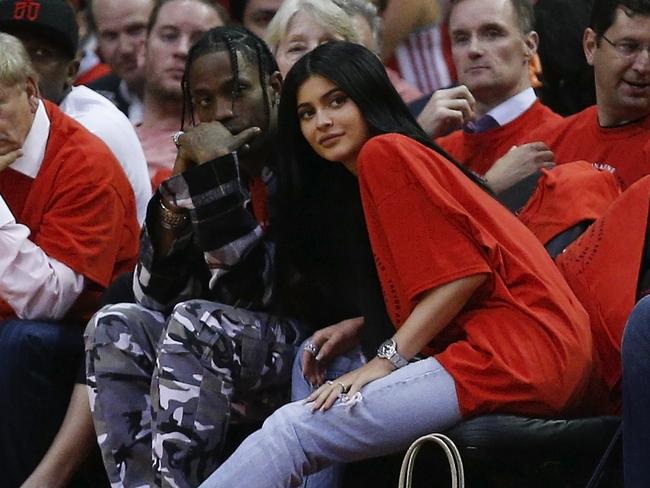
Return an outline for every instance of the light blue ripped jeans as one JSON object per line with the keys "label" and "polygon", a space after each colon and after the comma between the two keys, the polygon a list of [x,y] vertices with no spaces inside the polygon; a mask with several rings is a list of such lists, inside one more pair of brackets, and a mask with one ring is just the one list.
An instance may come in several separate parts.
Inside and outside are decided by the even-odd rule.
{"label": "light blue ripped jeans", "polygon": [[361,391],[361,400],[348,404],[337,401],[329,411],[312,413],[310,406],[295,402],[282,407],[266,420],[262,428],[247,438],[229,459],[202,484],[200,488],[219,488],[237,486],[268,488],[299,487],[305,477],[333,464],[350,462],[388,454],[406,449],[416,438],[427,433],[444,431],[461,421],[454,380],[433,357],[410,364],[366,385]]}
{"label": "light blue ripped jeans", "polygon": [[[362,366],[366,363],[366,359],[361,350],[361,347],[357,347],[346,353],[335,358],[327,367],[325,377],[326,380],[334,380],[347,373]],[[343,469],[343,465],[339,464],[333,464],[315,473],[304,478],[301,488],[337,488],[341,486],[341,477]],[[302,368],[303,348],[305,343],[311,339],[309,337],[301,346],[297,354],[293,364],[291,384],[291,401],[297,401],[302,400],[308,396],[315,390],[304,377],[302,373]]]}

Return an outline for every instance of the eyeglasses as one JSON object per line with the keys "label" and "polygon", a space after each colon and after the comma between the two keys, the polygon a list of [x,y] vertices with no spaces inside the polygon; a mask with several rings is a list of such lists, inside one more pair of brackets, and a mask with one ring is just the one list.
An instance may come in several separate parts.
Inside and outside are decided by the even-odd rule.
{"label": "eyeglasses", "polygon": [[605,35],[601,34],[599,35],[609,44],[622,56],[630,58],[638,56],[641,52],[646,51],[650,58],[650,44],[644,44],[631,40],[612,41],[608,39]]}

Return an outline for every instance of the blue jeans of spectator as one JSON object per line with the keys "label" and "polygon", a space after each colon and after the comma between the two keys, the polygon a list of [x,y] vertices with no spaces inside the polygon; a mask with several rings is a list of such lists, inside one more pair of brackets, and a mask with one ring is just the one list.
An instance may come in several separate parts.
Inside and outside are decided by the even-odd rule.
{"label": "blue jeans of spectator", "polygon": [[384,455],[406,449],[418,436],[437,431],[443,431],[460,422],[461,418],[454,380],[434,358],[428,358],[408,365],[366,385],[357,397],[345,402],[338,401],[326,412],[312,412],[309,404],[294,402],[279,409],[265,422],[262,428],[247,438],[227,461],[202,484],[200,488],[212,488],[232,486],[268,487],[299,487],[305,477],[333,464],[349,462]]}
{"label": "blue jeans of spectator", "polygon": [[638,302],[628,320],[624,333],[622,345],[623,391],[623,419],[624,479],[626,488],[646,488],[650,486],[650,330],[650,296],[646,296]]}
{"label": "blue jeans of spectator", "polygon": [[29,476],[49,447],[60,426],[65,414],[78,369],[83,356],[83,328],[47,321],[11,320],[0,323],[0,464],[3,468],[0,472],[1,486],[10,488],[18,487]]}
{"label": "blue jeans of spectator", "polygon": [[[337,357],[327,366],[325,377],[326,380],[333,380],[363,365],[366,361],[360,347],[356,347],[345,354]],[[341,485],[342,465],[338,464],[334,464],[305,478],[301,488],[336,488]],[[303,347],[309,339],[301,345],[293,365],[291,385],[291,400],[294,401],[302,400],[308,396],[315,390],[305,378],[302,374],[302,369]]]}

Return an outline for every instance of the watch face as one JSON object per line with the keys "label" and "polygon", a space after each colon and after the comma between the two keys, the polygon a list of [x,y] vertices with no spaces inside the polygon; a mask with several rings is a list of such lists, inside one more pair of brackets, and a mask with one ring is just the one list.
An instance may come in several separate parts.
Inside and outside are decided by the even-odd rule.
{"label": "watch face", "polygon": [[386,359],[390,361],[396,368],[400,368],[408,364],[408,360],[399,355],[397,348],[397,345],[393,339],[389,339],[380,345],[377,352],[377,357]]}
{"label": "watch face", "polygon": [[395,351],[396,351],[394,342],[392,340],[388,340],[381,344],[379,349],[378,354],[380,357],[389,358],[394,355]]}

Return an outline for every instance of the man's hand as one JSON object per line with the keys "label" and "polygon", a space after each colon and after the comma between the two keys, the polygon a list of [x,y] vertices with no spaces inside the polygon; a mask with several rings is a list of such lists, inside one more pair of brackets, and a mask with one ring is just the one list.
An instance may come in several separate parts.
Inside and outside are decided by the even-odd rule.
{"label": "man's hand", "polygon": [[474,97],[466,86],[462,85],[453,88],[436,90],[418,117],[417,121],[431,139],[443,136],[452,131],[460,128],[475,117],[475,107],[476,103]]}
{"label": "man's hand", "polygon": [[303,375],[310,384],[319,386],[324,383],[326,365],[333,359],[358,345],[359,341],[360,332],[363,326],[364,320],[362,316],[356,318],[348,319],[324,328],[314,333],[310,340],[319,350],[316,356],[307,351],[303,351],[302,363],[303,365]]}
{"label": "man's hand", "polygon": [[551,168],[555,165],[553,152],[542,142],[535,142],[518,146],[514,146],[503,156],[496,161],[492,167],[485,175],[488,185],[496,194],[500,193],[514,185],[528,176],[543,168]]}
{"label": "man's hand", "polygon": [[18,148],[0,156],[0,172],[1,172],[14,162],[20,157],[21,157],[23,153],[21,148]]}
{"label": "man's hand", "polygon": [[178,153],[174,167],[173,174],[179,174],[194,165],[199,165],[223,156],[242,148],[262,131],[257,127],[250,127],[234,135],[219,121],[202,123],[185,131],[180,138]]}

